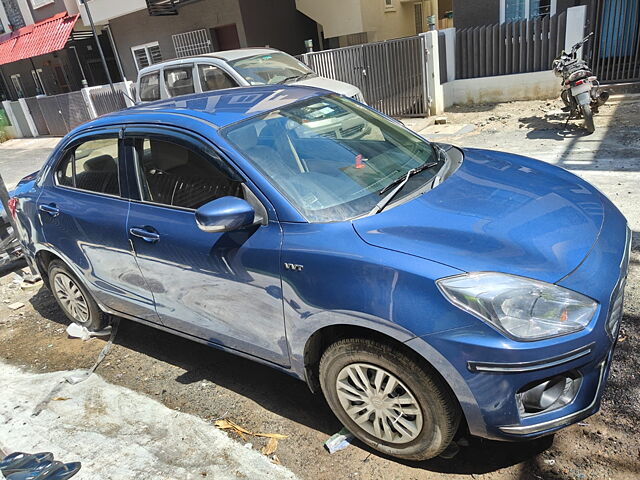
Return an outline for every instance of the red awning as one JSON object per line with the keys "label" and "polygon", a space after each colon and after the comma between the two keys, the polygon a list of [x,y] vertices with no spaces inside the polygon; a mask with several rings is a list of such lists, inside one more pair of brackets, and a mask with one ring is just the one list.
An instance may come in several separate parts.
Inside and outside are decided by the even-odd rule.
{"label": "red awning", "polygon": [[64,12],[43,21],[23,27],[11,33],[0,36],[0,65],[34,57],[63,49],[79,16],[79,15],[70,16]]}

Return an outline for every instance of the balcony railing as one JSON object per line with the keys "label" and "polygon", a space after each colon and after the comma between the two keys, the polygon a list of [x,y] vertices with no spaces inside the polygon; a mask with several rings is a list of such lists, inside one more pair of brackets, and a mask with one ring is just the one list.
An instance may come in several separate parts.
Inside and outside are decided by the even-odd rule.
{"label": "balcony railing", "polygon": [[179,8],[183,6],[188,3],[191,3],[198,0],[146,0],[147,8],[149,15],[154,16],[164,16],[177,15]]}

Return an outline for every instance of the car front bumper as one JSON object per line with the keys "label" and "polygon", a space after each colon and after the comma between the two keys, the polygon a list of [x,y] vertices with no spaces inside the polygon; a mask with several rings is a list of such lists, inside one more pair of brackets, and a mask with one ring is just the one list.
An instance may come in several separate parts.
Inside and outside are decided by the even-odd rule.
{"label": "car front bumper", "polygon": [[[600,236],[589,255],[577,269],[557,283],[562,286],[579,292],[597,300],[599,304],[595,317],[585,329],[574,334],[536,342],[517,342],[502,336],[479,320],[473,325],[412,339],[407,344],[430,361],[452,388],[462,408],[471,434],[499,440],[516,440],[533,438],[545,435],[582,420],[598,411],[608,376],[622,313],[622,296],[628,267],[631,236],[624,217],[610,204]],[[538,412],[525,411],[522,402],[522,392],[545,381],[562,377],[579,379],[578,385],[566,404]]]}

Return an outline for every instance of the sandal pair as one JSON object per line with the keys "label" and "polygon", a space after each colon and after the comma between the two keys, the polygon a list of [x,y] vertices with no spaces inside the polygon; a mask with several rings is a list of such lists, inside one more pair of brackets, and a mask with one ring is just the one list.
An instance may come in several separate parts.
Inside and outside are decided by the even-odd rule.
{"label": "sandal pair", "polygon": [[21,452],[16,452],[4,458],[0,463],[0,470],[7,480],[66,480],[72,477],[80,470],[81,466],[80,462],[74,462],[66,464],[58,461],[53,461],[53,453],[45,452],[34,454],[26,454]]}

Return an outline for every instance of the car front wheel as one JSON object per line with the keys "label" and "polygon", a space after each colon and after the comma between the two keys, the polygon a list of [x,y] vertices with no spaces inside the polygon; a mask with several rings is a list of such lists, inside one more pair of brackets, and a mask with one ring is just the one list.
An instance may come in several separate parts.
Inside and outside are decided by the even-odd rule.
{"label": "car front wheel", "polygon": [[83,285],[69,269],[60,261],[55,260],[50,263],[48,271],[49,284],[54,297],[68,318],[72,321],[86,328],[91,331],[97,331],[104,327],[108,322],[108,315],[101,311],[97,304]]}
{"label": "car front wheel", "polygon": [[458,427],[461,415],[459,407],[444,383],[435,373],[403,353],[385,344],[366,339],[345,339],[332,344],[323,354],[320,364],[320,379],[323,392],[331,408],[347,429],[363,442],[385,454],[411,460],[425,460],[439,455],[450,443]]}

